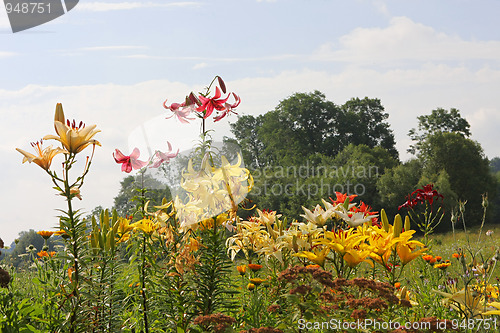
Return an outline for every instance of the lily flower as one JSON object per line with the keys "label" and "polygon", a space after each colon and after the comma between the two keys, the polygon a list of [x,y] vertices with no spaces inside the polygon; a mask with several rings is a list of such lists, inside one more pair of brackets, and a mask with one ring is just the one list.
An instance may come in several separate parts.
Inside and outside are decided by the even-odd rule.
{"label": "lily flower", "polygon": [[357,227],[367,222],[371,221],[371,217],[367,217],[364,213],[360,212],[355,212],[347,211],[349,212],[341,211],[335,211],[336,215],[337,215],[343,219],[349,226],[353,227]]}
{"label": "lily flower", "polygon": [[314,210],[315,211],[310,211],[310,210],[304,207],[302,207],[305,213],[305,215],[299,215],[303,217],[308,221],[313,223],[319,227],[321,227],[326,224],[327,220],[331,217],[332,212],[330,210],[326,210],[326,211],[319,205],[317,205]]}
{"label": "lily flower", "polygon": [[57,135],[48,135],[43,138],[44,140],[51,139],[60,141],[64,148],[70,153],[77,154],[90,145],[102,145],[96,140],[91,138],[101,130],[96,130],[96,125],[93,125],[86,127],[82,121],[77,125],[75,121],[71,122],[65,119],[61,103],[56,104],[56,111],[54,120],[54,124]]}
{"label": "lily flower", "polygon": [[41,141],[34,143],[30,143],[34,148],[36,152],[36,155],[27,152],[21,149],[16,148],[17,151],[24,155],[23,162],[21,163],[29,162],[29,163],[33,162],[40,166],[42,169],[47,170],[49,169],[53,158],[58,154],[63,153],[68,153],[67,151],[58,147],[58,148],[53,149],[52,146],[47,147],[44,149],[42,149],[42,139]]}
{"label": "lily flower", "polygon": [[325,246],[322,250],[318,251],[319,250],[314,250],[314,252],[307,251],[303,251],[293,255],[294,256],[307,258],[308,259],[316,264],[320,265],[322,267],[324,266],[325,260],[330,250],[330,248]]}
{"label": "lily flower", "polygon": [[174,158],[178,155],[179,151],[179,148],[176,153],[172,153],[172,148],[171,144],[167,141],[168,148],[168,152],[166,152],[156,151],[151,160],[151,165],[148,167],[153,168],[158,168],[161,164],[170,162],[170,159]]}
{"label": "lily flower", "polygon": [[224,104],[225,109],[223,110],[221,114],[214,118],[214,122],[216,122],[222,119],[229,114],[232,113],[236,114],[237,113],[233,110],[241,103],[241,98],[234,93],[232,93],[234,98],[235,98],[235,103],[231,104],[227,103]]}
{"label": "lily flower", "polygon": [[353,268],[355,267],[362,262],[368,262],[373,268],[373,262],[370,260],[366,258],[368,258],[370,254],[370,250],[367,249],[363,250],[354,249],[350,249],[345,252],[345,253],[343,257],[344,261],[348,264],[349,267]]}
{"label": "lily flower", "polygon": [[214,97],[210,98],[204,97],[205,96],[200,96],[198,97],[201,102],[201,105],[196,109],[198,112],[202,112],[204,113],[203,118],[207,118],[212,114],[214,110],[222,111],[226,109],[226,108],[225,104],[229,96],[224,99],[221,99],[221,93],[220,89],[216,86],[216,91]]}
{"label": "lily flower", "polygon": [[116,149],[114,154],[113,152],[113,156],[116,162],[117,163],[122,164],[122,171],[128,173],[129,173],[134,169],[140,169],[148,164],[146,162],[138,160],[139,156],[140,156],[140,152],[138,148],[134,148],[133,152],[129,156],[125,156],[120,150]]}
{"label": "lily flower", "polygon": [[[405,265],[414,259],[422,255],[426,251],[429,249],[425,248],[423,243],[416,241],[409,241],[403,240],[396,244],[396,251],[400,259],[403,266]],[[416,246],[420,246],[422,248],[415,251]]]}
{"label": "lily flower", "polygon": [[175,116],[176,116],[178,120],[182,123],[187,124],[190,120],[194,120],[196,118],[189,118],[189,116],[196,108],[196,104],[186,105],[186,103],[173,103],[169,106],[166,105],[167,99],[163,104],[164,108],[169,110],[173,112],[174,113],[170,116],[165,119],[169,119]]}
{"label": "lily flower", "polygon": [[140,230],[149,235],[151,235],[157,228],[158,227],[156,223],[149,219],[143,219],[141,220],[136,222],[130,225],[130,227],[133,227],[135,231],[136,230]]}

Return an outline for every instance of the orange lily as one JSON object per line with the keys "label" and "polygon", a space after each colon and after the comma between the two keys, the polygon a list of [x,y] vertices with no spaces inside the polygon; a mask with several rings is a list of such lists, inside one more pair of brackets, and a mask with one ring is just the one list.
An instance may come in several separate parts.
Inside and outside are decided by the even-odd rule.
{"label": "orange lily", "polygon": [[60,141],[64,148],[71,153],[76,154],[80,152],[88,146],[91,145],[102,145],[92,137],[100,131],[95,129],[96,125],[92,125],[87,127],[81,122],[77,125],[75,121],[71,122],[65,119],[61,103],[56,104],[56,111],[54,120],[54,124],[57,135],[48,135],[43,138],[46,139],[52,139]]}
{"label": "orange lily", "polygon": [[29,162],[29,163],[33,162],[40,166],[42,169],[47,170],[49,169],[53,158],[58,154],[63,153],[68,153],[65,149],[57,148],[53,149],[52,146],[47,147],[44,149],[42,149],[42,140],[35,143],[30,143],[34,148],[36,152],[36,155],[30,153],[18,148],[16,148],[17,151],[24,155],[22,163]]}

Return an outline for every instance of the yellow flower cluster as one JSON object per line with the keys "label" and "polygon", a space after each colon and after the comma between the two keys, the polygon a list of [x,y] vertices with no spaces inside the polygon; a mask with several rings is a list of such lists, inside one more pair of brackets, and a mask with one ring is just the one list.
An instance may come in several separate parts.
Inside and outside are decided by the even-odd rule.
{"label": "yellow flower cluster", "polygon": [[236,212],[238,203],[244,200],[253,185],[253,179],[248,169],[241,167],[242,163],[241,157],[239,154],[236,164],[232,165],[225,156],[221,156],[221,166],[217,168],[212,166],[213,162],[211,153],[207,153],[204,157],[201,163],[200,170],[195,170],[193,166],[193,160],[189,161],[187,168],[182,175],[181,187],[185,192],[182,197],[176,196],[174,200],[174,204],[177,215],[182,230],[187,230],[196,227],[199,222],[210,219],[215,216],[223,212],[229,211]]}
{"label": "yellow flower cluster", "polygon": [[353,211],[353,204],[346,205],[342,204],[333,205],[323,200],[324,208],[318,205],[312,211],[304,208],[306,222],[293,222],[290,227],[285,230],[285,224],[275,212],[265,212],[257,210],[259,216],[246,221],[237,222],[236,233],[227,240],[228,252],[233,260],[240,251],[244,253],[248,260],[252,253],[264,255],[266,262],[271,256],[283,263],[283,253],[293,253],[293,256],[305,258],[317,265],[324,266],[330,252],[336,252],[349,267],[353,268],[362,262],[371,263],[376,262],[387,268],[392,254],[396,255],[399,261],[397,264],[405,265],[422,254],[426,249],[422,243],[411,239],[415,231],[409,229],[409,220],[405,221],[406,229],[402,231],[402,221],[399,215],[395,218],[394,225],[390,225],[384,212],[382,210],[382,226],[372,225],[371,220],[375,215],[361,215],[357,217],[357,221],[364,221],[360,226],[344,229],[338,225],[331,231],[327,230],[327,220],[340,219],[345,221],[353,217],[347,215],[345,211]]}

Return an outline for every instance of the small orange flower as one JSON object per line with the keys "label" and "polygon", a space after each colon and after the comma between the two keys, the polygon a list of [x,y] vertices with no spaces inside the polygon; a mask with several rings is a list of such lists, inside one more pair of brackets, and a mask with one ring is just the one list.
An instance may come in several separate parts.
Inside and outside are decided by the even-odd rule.
{"label": "small orange flower", "polygon": [[258,286],[264,282],[265,281],[266,281],[265,279],[257,278],[252,278],[251,277],[250,282],[253,284],[257,286]]}
{"label": "small orange flower", "polygon": [[313,264],[311,265],[307,265],[306,268],[320,268],[320,265]]}
{"label": "small orange flower", "polygon": [[246,271],[247,266],[245,265],[240,265],[242,266],[238,266],[236,267],[238,272],[239,272],[240,275],[244,275]]}
{"label": "small orange flower", "polygon": [[437,256],[435,257],[436,261],[440,262],[442,259],[442,257],[441,256]]}
{"label": "small orange flower", "polygon": [[249,268],[254,272],[256,272],[260,270],[260,268],[261,270],[263,266],[258,264],[249,264],[248,267]]}
{"label": "small orange flower", "polygon": [[41,258],[46,257],[48,258],[49,257],[49,253],[46,251],[41,251],[36,254]]}
{"label": "small orange flower", "polygon": [[465,254],[463,253],[454,253],[453,252],[452,257],[457,259],[461,257],[465,257]]}
{"label": "small orange flower", "polygon": [[435,263],[434,268],[438,268],[444,270],[450,266],[451,264],[448,260],[447,262],[436,264]]}
{"label": "small orange flower", "polygon": [[431,255],[425,255],[421,258],[424,258],[422,259],[428,262],[433,259],[433,256]]}
{"label": "small orange flower", "polygon": [[400,282],[396,282],[394,285],[395,288],[398,289],[401,287],[401,283]]}
{"label": "small orange flower", "polygon": [[54,233],[53,231],[38,231],[37,234],[38,234],[44,238],[46,240],[50,238]]}
{"label": "small orange flower", "polygon": [[436,262],[436,258],[434,256],[431,260],[430,258],[429,264],[434,264]]}
{"label": "small orange flower", "polygon": [[255,289],[256,286],[252,283],[250,283],[247,285],[247,289],[251,291]]}

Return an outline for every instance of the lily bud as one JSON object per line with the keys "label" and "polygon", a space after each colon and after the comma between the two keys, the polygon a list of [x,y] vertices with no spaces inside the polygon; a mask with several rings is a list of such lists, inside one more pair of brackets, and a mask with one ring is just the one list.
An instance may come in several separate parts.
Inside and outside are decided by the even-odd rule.
{"label": "lily bud", "polygon": [[293,234],[292,241],[293,250],[297,253],[299,252],[299,250],[297,242],[297,237],[298,236],[294,235]]}
{"label": "lily bud", "polygon": [[56,106],[55,115],[54,120],[57,121],[61,122],[61,123],[65,124],[65,118],[62,105],[61,103],[57,103]]}
{"label": "lily bud", "polygon": [[404,226],[404,230],[407,231],[411,230],[411,225],[409,216],[407,215],[405,218]]}
{"label": "lily bud", "polygon": [[386,230],[386,233],[389,229],[389,224],[387,216],[384,209],[381,209],[380,215],[381,217],[382,226],[385,232]]}
{"label": "lily bud", "polygon": [[393,234],[396,239],[397,236],[398,238],[400,234],[402,229],[402,219],[400,215],[398,213],[395,217],[394,222]]}

